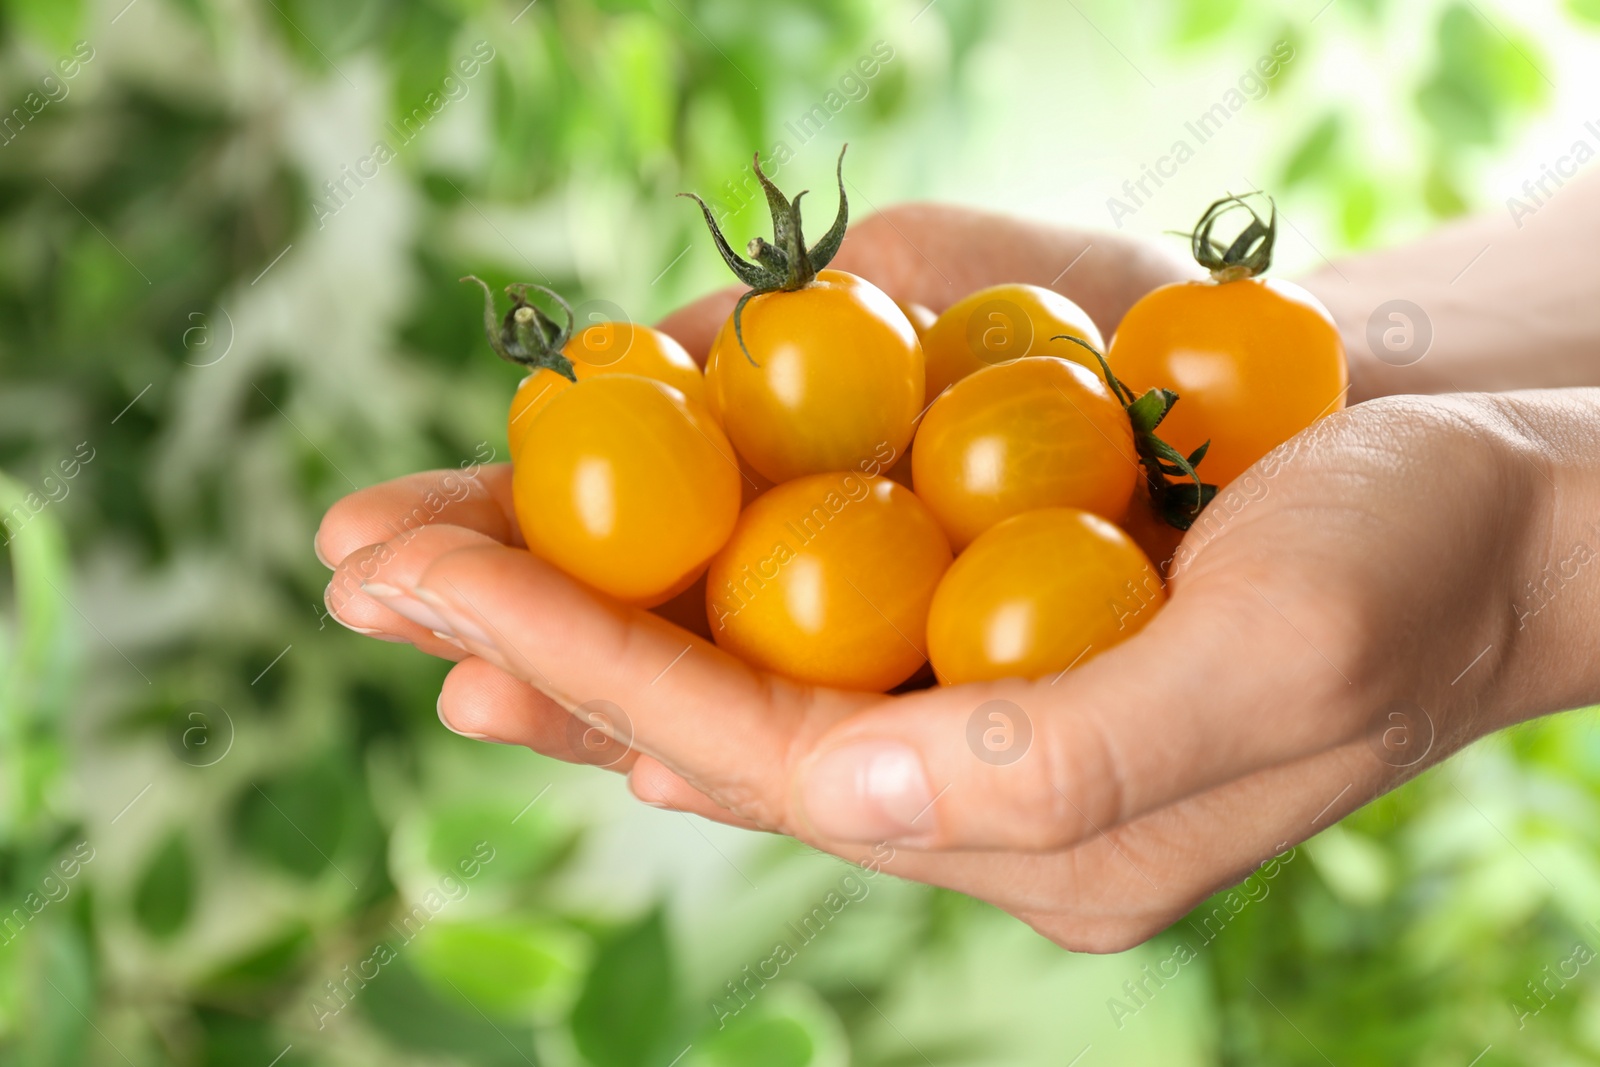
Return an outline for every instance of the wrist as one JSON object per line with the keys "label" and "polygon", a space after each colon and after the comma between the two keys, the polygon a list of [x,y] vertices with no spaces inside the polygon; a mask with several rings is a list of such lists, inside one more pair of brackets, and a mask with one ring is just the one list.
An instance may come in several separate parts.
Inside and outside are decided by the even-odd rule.
{"label": "wrist", "polygon": [[1502,394],[1490,400],[1512,431],[1501,437],[1506,462],[1519,468],[1533,505],[1521,552],[1514,555],[1505,626],[1506,653],[1496,696],[1504,726],[1546,713],[1600,703],[1600,389],[1572,389]]}

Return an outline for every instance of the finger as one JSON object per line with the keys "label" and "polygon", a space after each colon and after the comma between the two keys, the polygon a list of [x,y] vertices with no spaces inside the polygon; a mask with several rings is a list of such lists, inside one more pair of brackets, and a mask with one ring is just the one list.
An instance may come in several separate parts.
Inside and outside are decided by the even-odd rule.
{"label": "finger", "polygon": [[655,807],[680,812],[748,830],[761,830],[768,829],[751,820],[736,815],[720,805],[660,762],[648,756],[640,756],[629,774],[629,788],[638,800]]}
{"label": "finger", "polygon": [[472,652],[542,690],[568,708],[586,707],[605,718],[638,749],[677,769],[715,800],[740,815],[768,825],[781,826],[788,812],[789,759],[799,738],[809,739],[830,723],[872,700],[872,696],[809,689],[756,671],[715,646],[651,614],[605,600],[526,552],[492,544],[464,548],[440,543],[435,530],[424,530],[396,550],[408,569],[421,569],[421,580],[379,597],[389,608],[432,629],[448,629]]}
{"label": "finger", "polygon": [[1231,921],[1242,901],[1257,901],[1272,891],[1283,869],[1305,861],[1295,847],[1392,787],[1407,774],[1378,760],[1363,741],[1244,778],[1092,837],[1075,848],[1054,853],[924,852],[888,845],[839,847],[837,853],[862,866],[976,896],[1018,916],[1057,944],[1074,951],[1105,953],[1127,950],[1168,928],[1217,891],[1246,882],[1236,897],[1225,897],[1221,912],[1204,911],[1178,933],[1196,948],[1210,941]]}
{"label": "finger", "polygon": [[800,766],[798,791],[804,824],[822,837],[860,842],[887,840],[912,847],[1047,850],[1070,847],[1108,828],[1253,772],[1331,748],[1360,730],[1359,694],[1335,664],[1351,646],[1331,609],[1288,620],[1255,591],[1270,586],[1263,576],[1254,586],[1234,572],[1225,587],[1179,592],[1139,635],[1055,679],[926,691],[882,704],[835,727]]}
{"label": "finger", "polygon": [[1160,246],[1126,239],[1114,234],[1086,232],[954,205],[914,203],[895,206],[873,215],[851,228],[832,266],[864,276],[898,300],[919,302],[938,312],[969,293],[996,284],[1022,282],[1056,290],[1079,303],[1108,337],[1134,299],[1158,285],[1196,276],[1196,268]]}
{"label": "finger", "polygon": [[[343,625],[364,635],[408,642],[431,655],[458,661],[468,655],[464,646],[451,635],[398,614],[372,595],[371,590],[384,590],[415,582],[431,556],[397,551],[404,539],[370,545],[347,554],[337,567],[325,591],[325,603],[330,614]],[[442,525],[428,528],[430,548],[434,553],[468,545],[494,544],[492,539],[470,529]]]}
{"label": "finger", "polygon": [[475,467],[472,471],[440,470],[416,473],[358,491],[338,500],[324,516],[313,543],[319,559],[332,569],[357,549],[395,539],[428,525],[443,524],[473,529],[497,541],[514,545],[523,544],[515,518],[511,493],[511,469],[508,463]]}
{"label": "finger", "polygon": [[705,296],[668,315],[657,324],[657,328],[676,339],[703,367],[718,331],[730,315],[744,289],[737,286],[730,286]]}
{"label": "finger", "polygon": [[522,746],[556,759],[599,767],[627,774],[638,758],[637,753],[609,739],[527,683],[478,658],[469,656],[452,668],[443,683],[437,707],[441,722],[453,732],[475,740]]}

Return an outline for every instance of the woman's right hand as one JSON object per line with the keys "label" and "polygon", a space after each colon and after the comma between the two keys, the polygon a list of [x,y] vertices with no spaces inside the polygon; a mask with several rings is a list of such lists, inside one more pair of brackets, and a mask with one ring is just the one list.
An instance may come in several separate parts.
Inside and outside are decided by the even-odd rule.
{"label": "woman's right hand", "polygon": [[[423,474],[354,494],[331,509],[318,540],[325,559],[338,563],[329,605],[342,619],[462,660],[446,682],[439,713],[457,731],[590,763],[583,740],[600,728],[626,736],[603,760],[628,774],[635,794],[656,805],[795,836],[824,851],[993,902],[1070,949],[1121,950],[1158,932],[1210,893],[1477,737],[1522,719],[1600,699],[1600,592],[1593,545],[1600,498],[1600,393],[1576,392],[1378,400],[1331,416],[1281,448],[1220,493],[1182,546],[1167,605],[1139,634],[1057,679],[1011,680],[885,696],[804,686],[758,670],[654,616],[595,595],[514,545],[505,473],[495,469],[424,529],[385,538],[422,509],[438,478]],[[994,751],[981,741],[989,728],[1010,725],[1014,746]],[[603,703],[609,725],[588,717]]]}

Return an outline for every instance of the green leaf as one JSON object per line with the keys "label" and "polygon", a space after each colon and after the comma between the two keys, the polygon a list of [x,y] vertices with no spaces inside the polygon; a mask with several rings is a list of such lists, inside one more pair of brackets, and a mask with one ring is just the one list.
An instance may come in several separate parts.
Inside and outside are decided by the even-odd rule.
{"label": "green leaf", "polygon": [[68,53],[80,35],[83,20],[84,0],[7,0],[4,11],[24,36],[31,37],[53,53]]}
{"label": "green leaf", "polygon": [[459,921],[433,921],[414,941],[415,960],[420,975],[433,981],[444,991],[457,990],[488,1012],[511,1017],[569,1003],[578,990],[589,952],[585,936],[561,924],[511,917]]}
{"label": "green leaf", "polygon": [[752,1017],[748,1022],[741,1017],[717,1034],[700,1049],[694,1062],[709,1067],[743,1067],[750,1064],[760,1064],[764,1067],[809,1067],[815,1051],[811,1037],[799,1021],[781,1017]]}
{"label": "green leaf", "polygon": [[[539,1062],[534,1051],[531,1029],[507,1022],[495,1023],[486,1018],[468,996],[453,989],[442,995],[420,979],[403,955],[382,966],[375,977],[346,995],[361,1014],[409,1055],[428,1052],[442,1053],[455,1062],[492,1067],[526,1067]],[[316,1002],[334,1013],[328,1027],[342,1025],[343,1009],[329,999]]]}
{"label": "green leaf", "polygon": [[572,1034],[578,1049],[596,1067],[644,1067],[664,1036],[672,1016],[675,987],[670,953],[662,913],[657,909],[601,947],[571,1016]]}
{"label": "green leaf", "polygon": [[1344,183],[1340,191],[1340,219],[1342,234],[1347,243],[1358,246],[1366,242],[1374,230],[1379,216],[1380,196],[1378,188],[1370,181],[1358,178],[1352,178]]}
{"label": "green leaf", "polygon": [[842,1067],[849,1062],[849,1042],[837,1014],[807,986],[781,982],[762,990],[759,998],[729,1015],[723,1016],[695,1037],[683,1067],[742,1067],[755,1064],[767,1067]]}
{"label": "green leaf", "polygon": [[1466,213],[1470,206],[1466,196],[1461,190],[1446,160],[1439,159],[1430,167],[1424,181],[1423,191],[1424,201],[1435,216],[1442,218],[1452,218]]}
{"label": "green leaf", "polygon": [[342,840],[346,818],[345,784],[328,762],[319,762],[261,783],[252,783],[241,793],[235,812],[234,831],[244,849],[257,859],[305,879],[315,878],[329,868]]}
{"label": "green leaf", "polygon": [[210,1006],[200,1006],[195,1010],[194,1020],[203,1036],[203,1050],[197,1067],[232,1067],[243,1064],[269,1064],[273,1067],[303,1067],[311,1061],[300,1053],[305,1041],[293,1042],[282,1036],[270,1022],[250,1015]]}
{"label": "green leaf", "polygon": [[1177,43],[1188,45],[1206,41],[1224,32],[1235,22],[1242,7],[1242,0],[1179,0],[1178,9],[1174,22],[1174,39]]}
{"label": "green leaf", "polygon": [[0,473],[0,549],[9,554],[14,595],[15,648],[6,648],[6,629],[0,629],[0,823],[27,825],[34,815],[46,809],[53,769],[59,760],[56,737],[72,679],[73,654],[76,650],[70,606],[70,562],[64,533],[43,499],[29,487]]}
{"label": "green leaf", "polygon": [[[443,874],[460,874],[458,864],[477,855],[480,847],[486,840],[493,850],[493,859],[482,865],[473,885],[523,887],[551,869],[566,853],[572,839],[572,830],[556,821],[550,809],[538,802],[518,812],[527,801],[498,803],[488,800],[477,799],[443,806],[428,827],[426,856],[432,869]],[[495,827],[493,834],[486,833],[485,827]]]}
{"label": "green leaf", "polygon": [[1475,144],[1492,145],[1504,138],[1510,116],[1543,102],[1548,92],[1537,49],[1513,28],[1490,23],[1475,5],[1455,3],[1441,14],[1437,32],[1438,51],[1435,70],[1418,92],[1417,103],[1423,115],[1447,140]]}
{"label": "green leaf", "polygon": [[1578,21],[1596,25],[1600,25],[1600,0],[1566,0],[1566,9],[1570,16]]}
{"label": "green leaf", "polygon": [[83,932],[77,925],[40,917],[41,929],[28,930],[41,954],[27,976],[34,987],[31,1012],[22,1029],[25,1051],[20,1059],[30,1067],[79,1067],[87,1062],[92,1031],[84,1023],[84,1017],[93,1017],[97,1012],[93,957]]}
{"label": "green leaf", "polygon": [[1337,152],[1343,132],[1343,118],[1338,112],[1330,112],[1316,124],[1290,156],[1283,173],[1282,184],[1285,188],[1291,188],[1321,175],[1333,168],[1337,161]]}
{"label": "green leaf", "polygon": [[298,921],[286,929],[220,966],[200,982],[202,988],[229,994],[240,994],[294,981],[314,944],[310,926]]}
{"label": "green leaf", "polygon": [[134,916],[144,930],[155,938],[169,938],[183,927],[191,914],[195,890],[194,865],[187,842],[181,831],[174,831],[154,853],[136,887],[133,903]]}

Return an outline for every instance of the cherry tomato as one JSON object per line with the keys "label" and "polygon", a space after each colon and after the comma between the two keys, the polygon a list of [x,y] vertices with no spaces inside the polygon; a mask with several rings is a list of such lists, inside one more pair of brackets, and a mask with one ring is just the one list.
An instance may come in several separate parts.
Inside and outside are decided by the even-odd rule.
{"label": "cherry tomato", "polygon": [[1247,278],[1224,282],[1204,281],[1174,283],[1149,293],[1131,308],[1116,331],[1107,358],[1115,374],[1136,390],[1157,386],[1173,390],[1182,398],[1159,427],[1163,439],[1185,454],[1211,440],[1200,470],[1208,482],[1225,486],[1265,454],[1321,417],[1343,407],[1348,378],[1342,341],[1330,315],[1315,298],[1297,285],[1276,279]]}
{"label": "cherry tomato", "polygon": [[869,283],[846,272],[823,270],[803,289],[756,294],[742,309],[741,327],[747,358],[731,325],[719,333],[707,361],[706,378],[730,440],[753,468],[774,483],[825,471],[854,469],[887,446],[899,454],[909,445],[924,396],[922,353],[911,324],[887,296]]}
{"label": "cherry tomato", "polygon": [[937,314],[923,304],[913,302],[896,300],[896,304],[912,325],[915,332],[920,341],[937,318]]}
{"label": "cherry tomato", "polygon": [[1011,677],[1044,678],[1077,666],[1136,633],[1157,613],[1166,596],[1147,558],[1124,532],[1103,518],[1076,508],[1047,508],[1015,516],[987,530],[961,553],[940,583],[928,616],[929,659],[941,684],[952,685]]}
{"label": "cherry tomato", "polygon": [[1064,334],[1081,337],[1099,349],[1104,348],[1101,334],[1086,312],[1066,297],[1039,286],[1018,283],[993,286],[971,293],[939,315],[923,337],[927,398],[937,397],[944,389],[981,368],[1027,356],[1051,355],[1088,365],[1093,358],[1070,343],[1049,344],[1053,336]]}
{"label": "cherry tomato", "polygon": [[694,194],[720,256],[748,287],[714,341],[705,369],[712,405],[740,454],[756,472],[776,483],[814,473],[860,470],[886,449],[896,456],[905,453],[924,402],[924,358],[912,323],[886,294],[854,274],[825,269],[843,242],[848,217],[840,151],[838,169],[839,207],[830,231],[808,248],[804,243],[798,199],[788,200],[763,173],[757,155],[752,169],[766,196],[773,220],[773,243],[757,238],[747,246],[751,261],[733,252],[708,206]]}
{"label": "cherry tomato", "polygon": [[1080,364],[1038,355],[983,368],[954,384],[930,406],[918,430],[913,453],[913,484],[918,495],[938,519],[958,551],[991,526],[1014,515],[1046,507],[1078,507],[1115,520],[1125,512],[1141,472],[1129,416],[1100,379]]}
{"label": "cherry tomato", "polygon": [[707,575],[707,614],[715,642],[753,665],[805,682],[864,691],[885,691],[911,676],[926,658],[922,644],[930,599],[952,557],[948,543],[936,521],[911,491],[888,479],[850,472],[817,474],[790,481],[767,492],[745,510],[725,547],[714,557]]}
{"label": "cherry tomato", "polygon": [[[675,387],[689,399],[702,404],[707,400],[704,379],[699,366],[675,339],[649,326],[625,322],[604,322],[590,325],[577,333],[562,348],[579,382],[602,374],[623,373],[647,377]],[[508,417],[508,443],[514,460],[533,416],[559,391],[575,383],[550,368],[541,368],[523,379],[513,398]]]}
{"label": "cherry tomato", "polygon": [[[1211,206],[1194,235],[1195,258],[1214,272],[1209,280],[1177,283],[1157,288],[1135,304],[1119,325],[1107,355],[1113,373],[1137,391],[1152,387],[1171,389],[1182,398],[1159,428],[1162,438],[1184,454],[1211,440],[1199,472],[1207,482],[1224,486],[1272,449],[1322,416],[1343,408],[1349,376],[1340,334],[1327,310],[1310,294],[1295,284],[1257,276],[1269,266],[1277,219],[1262,220],[1243,198],[1229,197]],[[1224,245],[1226,254],[1211,239],[1211,228],[1226,212],[1242,206],[1251,210],[1254,241]]]}
{"label": "cherry tomato", "polygon": [[518,521],[530,550],[585,583],[622,601],[647,607],[662,603],[689,586],[726,540],[738,517],[741,481],[731,445],[708,411],[667,384],[634,375],[605,374],[556,393],[527,428],[513,476],[513,498]]}

